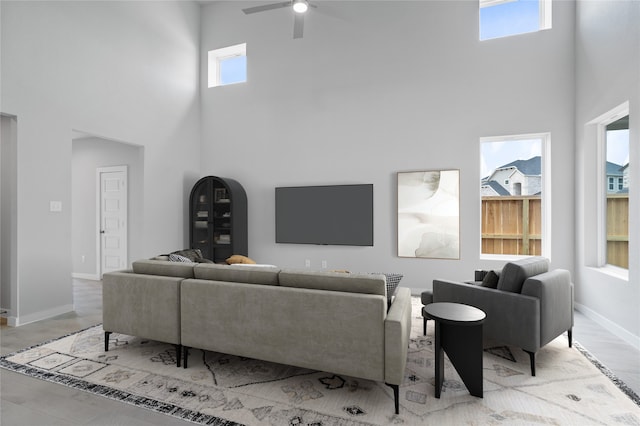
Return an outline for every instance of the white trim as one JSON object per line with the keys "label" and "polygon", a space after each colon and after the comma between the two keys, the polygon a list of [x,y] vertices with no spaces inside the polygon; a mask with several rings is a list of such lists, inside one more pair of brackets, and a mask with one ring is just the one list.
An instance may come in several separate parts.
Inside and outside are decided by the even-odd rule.
{"label": "white trim", "polygon": [[502,4],[509,3],[516,1],[517,0],[479,0],[479,7],[482,8],[490,7],[495,6]]}
{"label": "white trim", "polygon": [[51,318],[60,315],[74,311],[74,308],[72,304],[67,305],[63,305],[58,307],[45,310],[26,315],[20,316],[13,316],[7,318],[7,323],[9,326],[16,327],[39,321]]}
{"label": "white trim", "polygon": [[575,309],[583,314],[588,318],[597,323],[605,329],[626,342],[640,351],[640,337],[633,334],[622,327],[596,312],[581,304],[573,302]]}
{"label": "white trim", "polygon": [[78,273],[72,273],[72,278],[79,279],[96,281],[100,281],[100,277],[96,274]]}
{"label": "white trim", "polygon": [[552,0],[539,0],[539,30],[552,29]]}

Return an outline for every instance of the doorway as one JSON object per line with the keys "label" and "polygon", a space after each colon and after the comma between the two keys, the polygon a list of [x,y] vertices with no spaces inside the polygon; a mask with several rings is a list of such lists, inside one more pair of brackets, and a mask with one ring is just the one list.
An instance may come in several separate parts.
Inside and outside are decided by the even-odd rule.
{"label": "doorway", "polygon": [[[88,134],[84,132],[75,131],[72,143],[72,276],[77,279],[100,280],[104,272],[129,268],[131,257],[141,256],[144,227],[143,221],[144,179],[144,147]],[[126,237],[114,233],[116,226],[122,228],[122,219],[111,217],[112,209],[123,210],[127,212],[124,216],[126,231]],[[126,171],[126,183],[116,181],[122,177],[117,177],[118,167]],[[104,180],[101,185],[99,171],[105,171]],[[108,196],[101,196],[102,187],[108,190]],[[117,202],[110,198],[122,196],[123,200]],[[102,217],[102,209],[107,216]],[[126,197],[121,190],[126,190]]]}

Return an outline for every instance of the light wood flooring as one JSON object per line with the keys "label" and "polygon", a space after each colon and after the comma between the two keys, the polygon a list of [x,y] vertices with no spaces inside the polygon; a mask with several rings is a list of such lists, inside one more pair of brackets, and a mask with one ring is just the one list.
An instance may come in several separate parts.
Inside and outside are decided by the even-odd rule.
{"label": "light wood flooring", "polygon": [[[0,369],[0,426],[87,425],[125,425],[140,426],[193,424],[92,394]],[[4,325],[0,326],[0,353],[4,355],[102,322],[101,282],[80,280],[74,280],[74,304],[76,311],[47,320],[14,328]],[[577,311],[575,317],[574,339],[585,347],[640,396],[640,351],[609,333],[603,328]]]}

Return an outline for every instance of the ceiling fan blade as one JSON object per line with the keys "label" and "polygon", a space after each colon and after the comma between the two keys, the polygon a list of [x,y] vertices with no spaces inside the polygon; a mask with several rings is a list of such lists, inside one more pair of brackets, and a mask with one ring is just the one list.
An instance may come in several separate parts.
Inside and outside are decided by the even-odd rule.
{"label": "ceiling fan blade", "polygon": [[276,9],[287,7],[291,7],[291,1],[282,2],[264,5],[258,6],[242,9],[245,14],[249,14],[261,12]]}
{"label": "ceiling fan blade", "polygon": [[303,38],[304,22],[304,14],[295,14],[294,21],[293,39]]}

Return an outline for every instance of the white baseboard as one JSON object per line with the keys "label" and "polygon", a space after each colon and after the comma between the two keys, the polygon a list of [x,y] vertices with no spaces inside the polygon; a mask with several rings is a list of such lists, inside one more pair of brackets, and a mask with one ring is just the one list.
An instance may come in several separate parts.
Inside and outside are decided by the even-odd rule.
{"label": "white baseboard", "polygon": [[16,327],[43,320],[50,318],[73,311],[74,309],[72,304],[69,304],[46,310],[26,315],[20,316],[11,316],[7,318],[7,323],[11,326]]}
{"label": "white baseboard", "polygon": [[617,324],[613,322],[594,311],[581,304],[574,302],[574,308],[590,319],[594,321],[611,333],[628,343],[636,349],[640,350],[640,336],[636,336]]}
{"label": "white baseboard", "polygon": [[76,273],[72,273],[72,278],[88,280],[98,281],[100,280],[98,276],[96,274]]}

